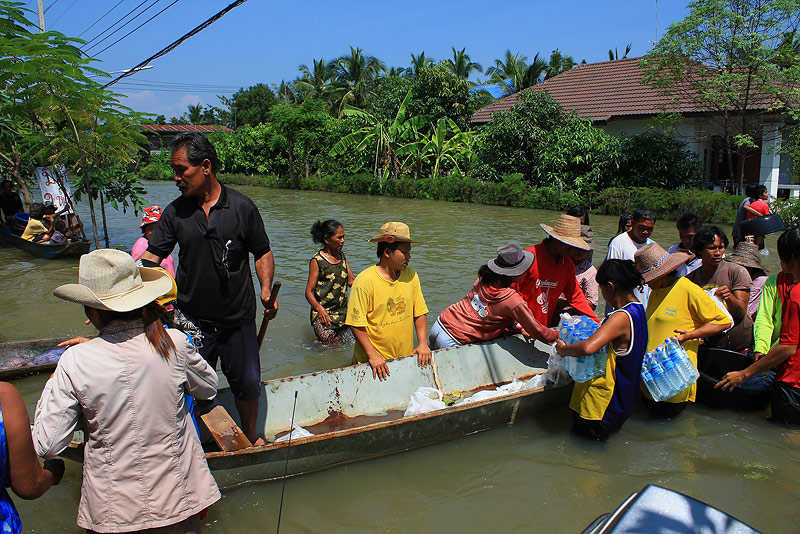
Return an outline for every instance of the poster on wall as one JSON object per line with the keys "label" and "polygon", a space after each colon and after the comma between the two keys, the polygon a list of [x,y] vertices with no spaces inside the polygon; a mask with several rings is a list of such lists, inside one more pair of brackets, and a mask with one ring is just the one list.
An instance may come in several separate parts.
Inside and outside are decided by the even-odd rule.
{"label": "poster on wall", "polygon": [[47,166],[37,166],[35,169],[37,179],[41,192],[43,203],[51,202],[56,207],[56,213],[66,209],[65,213],[72,213],[69,204],[68,198],[72,196],[70,186],[65,168],[61,165],[55,167]]}

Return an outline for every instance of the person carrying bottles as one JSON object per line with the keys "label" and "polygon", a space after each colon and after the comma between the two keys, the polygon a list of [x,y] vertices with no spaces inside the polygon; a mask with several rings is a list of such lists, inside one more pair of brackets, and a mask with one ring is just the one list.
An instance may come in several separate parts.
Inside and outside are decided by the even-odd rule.
{"label": "person carrying bottles", "polygon": [[541,324],[534,316],[519,293],[509,286],[513,283],[519,281],[534,261],[534,254],[529,251],[523,251],[518,243],[510,242],[497,249],[497,257],[490,260],[478,269],[478,277],[469,293],[460,301],[443,310],[432,327],[429,336],[429,346],[434,350],[494,339],[508,333],[518,332],[520,327],[529,336],[549,344],[557,340],[557,333]]}
{"label": "person carrying bottles", "polygon": [[607,346],[607,356],[605,374],[581,383],[575,382],[570,403],[573,414],[572,432],[597,441],[605,441],[610,433],[618,431],[631,414],[638,395],[641,367],[648,341],[647,319],[644,308],[634,294],[634,290],[643,284],[644,280],[630,260],[611,259],[604,262],[598,269],[597,280],[604,299],[614,306],[614,311],[607,315],[598,329],[586,340],[570,344],[560,339],[556,343],[556,351],[563,357],[583,357],[594,354]]}
{"label": "person carrying bottles", "polygon": [[[677,268],[692,258],[691,254],[680,250],[669,254],[658,243],[649,243],[637,251],[634,257],[635,263],[651,292],[646,310],[648,333],[648,342],[646,352],[653,350],[668,338],[675,337],[684,349],[692,363],[697,367],[697,352],[700,339],[718,334],[731,327],[732,323],[728,317],[701,288],[686,278],[677,276]],[[642,386],[646,403],[654,416],[660,418],[670,418],[678,415],[685,408],[687,403],[696,401],[696,382],[662,403],[653,401],[646,389]]]}
{"label": "person carrying bottles", "polygon": [[305,296],[311,307],[310,318],[311,324],[317,338],[324,344],[339,344],[348,329],[344,322],[346,317],[348,289],[353,283],[354,277],[342,249],[345,241],[344,229],[340,222],[330,219],[323,222],[318,220],[311,228],[312,240],[323,246],[310,261],[308,278]]}

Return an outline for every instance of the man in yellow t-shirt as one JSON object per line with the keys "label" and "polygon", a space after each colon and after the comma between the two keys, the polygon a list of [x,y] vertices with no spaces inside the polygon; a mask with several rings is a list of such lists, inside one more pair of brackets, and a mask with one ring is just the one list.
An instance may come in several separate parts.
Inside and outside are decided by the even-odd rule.
{"label": "man in yellow t-shirt", "polygon": [[52,222],[50,229],[42,222],[45,212],[45,208],[43,204],[39,203],[35,203],[31,205],[29,220],[27,225],[21,237],[32,242],[49,241],[52,230]]}
{"label": "man in yellow t-shirt", "polygon": [[[352,328],[356,341],[353,364],[368,362],[373,370],[373,378],[386,379],[390,374],[385,360],[417,353],[419,366],[425,368],[431,359],[431,352],[427,344],[427,308],[416,272],[408,266],[412,241],[408,226],[401,222],[388,222],[382,226],[379,234],[369,241],[377,243],[378,263],[364,270],[356,277],[351,290],[345,323]],[[416,330],[418,346],[413,348],[413,337]]]}

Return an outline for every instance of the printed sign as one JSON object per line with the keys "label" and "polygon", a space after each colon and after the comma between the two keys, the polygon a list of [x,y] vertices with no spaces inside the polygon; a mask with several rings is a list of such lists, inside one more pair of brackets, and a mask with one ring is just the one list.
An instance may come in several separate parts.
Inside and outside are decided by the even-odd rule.
{"label": "printed sign", "polygon": [[66,213],[73,213],[69,207],[68,197],[71,197],[71,190],[65,168],[60,165],[56,167],[44,166],[37,166],[35,169],[37,179],[42,195],[42,201],[45,203],[50,202],[56,207],[56,212],[60,212],[66,208]]}

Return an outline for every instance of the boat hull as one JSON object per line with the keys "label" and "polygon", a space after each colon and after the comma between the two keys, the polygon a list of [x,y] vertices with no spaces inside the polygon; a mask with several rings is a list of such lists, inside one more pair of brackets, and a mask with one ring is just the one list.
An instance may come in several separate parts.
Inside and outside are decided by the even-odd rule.
{"label": "boat hull", "polygon": [[0,343],[0,380],[9,380],[43,372],[50,372],[56,368],[56,362],[37,365],[33,365],[34,358],[44,352],[54,348],[68,338],[49,338],[37,340]]}
{"label": "boat hull", "polygon": [[82,240],[69,243],[59,244],[49,244],[33,243],[13,234],[4,231],[0,231],[0,243],[1,243],[21,249],[35,256],[46,259],[72,258],[80,256],[89,252],[90,242],[86,240]]}

